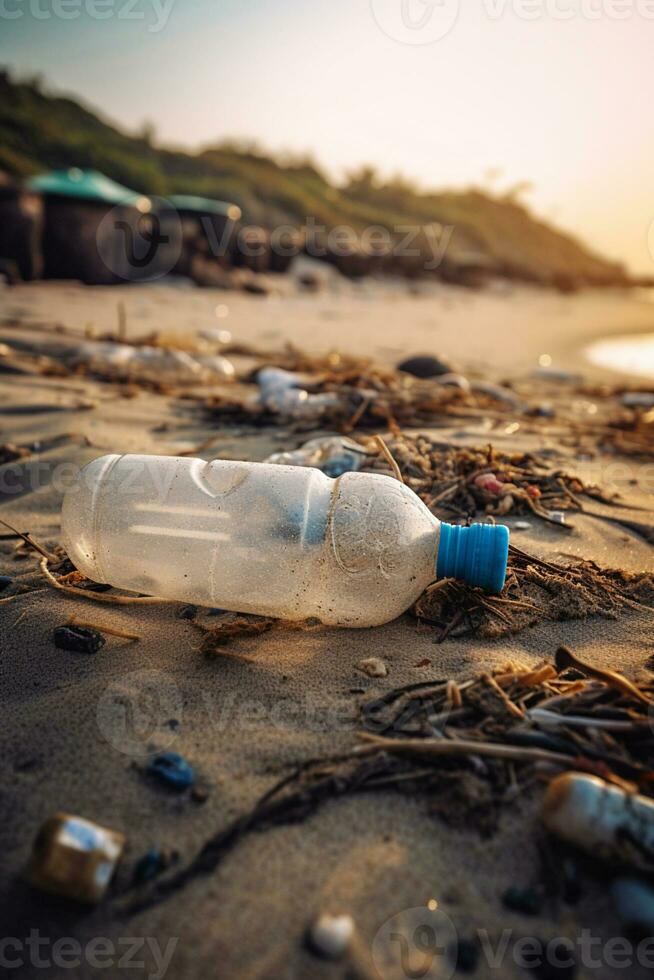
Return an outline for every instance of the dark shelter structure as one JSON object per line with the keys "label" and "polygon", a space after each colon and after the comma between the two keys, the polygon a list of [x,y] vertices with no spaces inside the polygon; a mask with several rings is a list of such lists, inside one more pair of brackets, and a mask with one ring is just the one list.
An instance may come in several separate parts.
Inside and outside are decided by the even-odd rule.
{"label": "dark shelter structure", "polygon": [[33,191],[21,187],[0,173],[0,268],[10,281],[37,279],[41,276],[43,263],[41,244],[43,221],[43,206],[41,196]]}
{"label": "dark shelter structure", "polygon": [[155,212],[160,222],[160,228],[162,236],[169,237],[177,233],[180,239],[177,257],[171,271],[177,274],[189,277],[201,285],[211,285],[213,275],[219,281],[223,270],[230,268],[234,263],[234,257],[241,216],[241,210],[237,205],[198,196],[181,194],[171,196],[156,203]]}
{"label": "dark shelter structure", "polygon": [[42,244],[44,264],[43,276],[50,279],[75,279],[87,284],[112,284],[117,282],[154,278],[168,269],[158,270],[164,262],[151,215],[152,204],[150,199],[126,188],[97,171],[71,168],[39,175],[29,179],[26,185],[29,190],[39,193],[43,197],[44,217]]}

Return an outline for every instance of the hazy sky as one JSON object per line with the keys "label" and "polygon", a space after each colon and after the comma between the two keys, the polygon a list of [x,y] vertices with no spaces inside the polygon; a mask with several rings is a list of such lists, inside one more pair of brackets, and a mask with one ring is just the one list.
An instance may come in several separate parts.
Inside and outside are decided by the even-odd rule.
{"label": "hazy sky", "polygon": [[229,137],[251,137],[273,150],[311,151],[334,176],[367,161],[389,174],[398,170],[432,187],[490,184],[489,171],[501,172],[491,185],[499,189],[526,179],[535,185],[527,199],[537,212],[574,231],[605,254],[626,260],[634,270],[654,274],[647,236],[654,218],[654,0],[460,0],[407,0],[0,0],[0,61],[24,72],[41,72],[52,87],[74,93],[127,128],[152,120],[160,140],[194,146]]}

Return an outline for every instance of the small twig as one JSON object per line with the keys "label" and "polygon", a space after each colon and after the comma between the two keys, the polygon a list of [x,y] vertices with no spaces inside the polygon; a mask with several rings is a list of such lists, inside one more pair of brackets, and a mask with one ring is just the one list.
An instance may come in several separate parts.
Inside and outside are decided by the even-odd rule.
{"label": "small twig", "polygon": [[592,666],[576,657],[566,646],[560,646],[556,653],[556,665],[559,672],[571,667],[610,686],[619,690],[624,694],[637,700],[641,703],[652,706],[654,702],[649,698],[635,685],[622,675],[617,672]]}
{"label": "small twig", "polygon": [[0,523],[10,529],[14,534],[39,553],[48,561],[56,561],[58,560],[57,556],[50,553],[35,541],[28,532],[20,532],[5,520],[0,519]]}
{"label": "small twig", "polygon": [[515,704],[509,697],[503,689],[497,682],[493,676],[484,672],[481,676],[481,680],[494,690],[504,704],[508,711],[515,717],[520,719],[524,719],[524,711]]}
{"label": "small twig", "polygon": [[107,634],[133,641],[140,641],[140,634],[133,633],[126,631],[77,619],[73,614],[67,621],[67,625],[73,625],[85,628],[94,629]]}
{"label": "small twig", "polygon": [[496,743],[465,740],[390,739],[363,732],[358,737],[366,744],[360,747],[357,754],[369,754],[375,751],[382,750],[391,754],[429,758],[448,756],[482,756],[507,759],[526,762],[549,762],[569,768],[573,760],[570,756],[548,750]]}
{"label": "small twig", "polygon": [[374,438],[378,445],[381,452],[391,467],[391,468],[396,479],[402,483],[405,482],[400,469],[383,438],[377,434]]}

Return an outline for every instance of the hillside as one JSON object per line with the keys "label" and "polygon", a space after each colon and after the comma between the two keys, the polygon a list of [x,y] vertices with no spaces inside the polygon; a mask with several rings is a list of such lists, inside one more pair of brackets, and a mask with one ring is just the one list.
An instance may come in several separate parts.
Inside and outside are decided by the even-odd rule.
{"label": "hillside", "polygon": [[0,169],[18,178],[50,168],[73,166],[94,168],[141,193],[156,195],[186,193],[231,200],[241,206],[246,222],[272,227],[283,222],[303,226],[308,217],[329,228],[344,224],[358,231],[372,225],[393,229],[437,224],[455,227],[448,258],[480,262],[508,276],[558,284],[611,284],[627,282],[625,270],[593,253],[581,243],[533,216],[525,206],[513,197],[495,197],[478,190],[420,192],[404,181],[380,182],[371,170],[364,169],[344,186],[334,186],[312,161],[282,162],[260,152],[226,144],[191,153],[156,146],[147,135],[129,136],[71,98],[51,96],[36,82],[17,81],[0,71]]}

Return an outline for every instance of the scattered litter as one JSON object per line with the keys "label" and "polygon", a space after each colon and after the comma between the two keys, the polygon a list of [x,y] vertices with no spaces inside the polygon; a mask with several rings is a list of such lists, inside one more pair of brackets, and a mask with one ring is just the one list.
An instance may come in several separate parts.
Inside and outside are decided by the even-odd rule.
{"label": "scattered litter", "polygon": [[85,903],[94,904],[100,901],[105,894],[114,873],[125,843],[124,835],[80,817],[64,813],[57,813],[43,823],[34,844],[29,872],[30,882],[40,889]]}
{"label": "scattered litter", "polygon": [[531,522],[525,521],[517,521],[512,525],[513,529],[519,531],[523,531],[530,530],[532,526]]}
{"label": "scattered litter", "polygon": [[183,384],[233,379],[234,368],[230,361],[220,355],[192,354],[185,351],[162,347],[136,346],[108,341],[84,343],[77,349],[71,359],[72,365],[82,365],[92,372],[113,377]]}
{"label": "scattered litter", "polygon": [[566,515],[563,511],[559,510],[555,510],[551,511],[548,511],[547,514],[549,521],[556,524],[565,525],[566,523]]}
{"label": "scattered litter", "polygon": [[448,363],[441,359],[430,355],[417,355],[408,358],[397,364],[397,369],[420,379],[429,379],[452,373],[452,368]]}
{"label": "scattered litter", "polygon": [[502,897],[502,901],[505,907],[513,911],[530,916],[535,916],[540,914],[543,904],[542,896],[534,889],[530,888],[521,888],[517,886],[511,886],[504,893]]}
{"label": "scattered litter", "polygon": [[317,954],[328,960],[339,960],[347,953],[353,938],[355,930],[355,924],[353,918],[349,915],[342,915],[334,916],[323,913],[312,925],[308,934],[309,947]]}
{"label": "scattered litter", "polygon": [[623,923],[630,929],[650,936],[654,931],[654,889],[651,884],[643,880],[629,877],[621,877],[612,882],[610,890],[618,914]]}
{"label": "scattered litter", "polygon": [[192,786],[195,776],[193,768],[185,758],[176,752],[167,752],[155,756],[148,765],[147,772],[172,789],[181,792]]}
{"label": "scattered litter", "polygon": [[388,666],[382,659],[373,657],[362,660],[357,665],[357,669],[371,677],[376,678],[386,677],[388,674]]}
{"label": "scattered litter", "polygon": [[336,478],[346,472],[358,471],[365,463],[368,455],[375,455],[370,453],[361,444],[342,436],[312,439],[296,450],[292,451],[272,453],[264,462],[286,465],[307,466],[320,468],[328,477]]}
{"label": "scattered litter", "polygon": [[96,653],[106,644],[106,639],[98,630],[79,625],[66,625],[55,628],[53,632],[53,637],[56,647],[65,650],[90,654]]}
{"label": "scattered litter", "polygon": [[310,394],[302,385],[302,379],[297,375],[279,368],[269,367],[258,371],[257,380],[260,390],[260,402],[267,410],[280,415],[301,418],[316,418],[337,407],[340,399],[334,394]]}
{"label": "scattered litter", "polygon": [[543,821],[550,832],[596,857],[649,869],[654,869],[654,801],[607,782],[596,776],[578,772],[569,772],[555,778],[549,785],[543,805]]}

